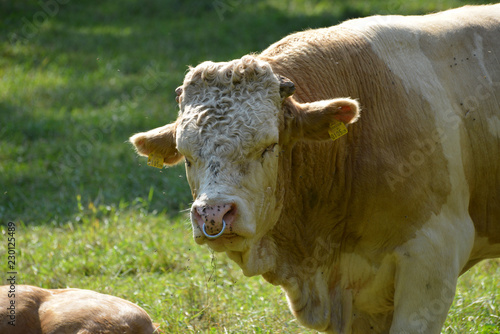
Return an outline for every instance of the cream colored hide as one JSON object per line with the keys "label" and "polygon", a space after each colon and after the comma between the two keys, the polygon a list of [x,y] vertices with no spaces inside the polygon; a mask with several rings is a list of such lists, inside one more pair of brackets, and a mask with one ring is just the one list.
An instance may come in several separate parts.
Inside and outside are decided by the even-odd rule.
{"label": "cream colored hide", "polygon": [[59,289],[53,290],[24,285],[18,285],[13,288],[9,286],[0,286],[0,333],[5,334],[142,334],[164,333],[152,323],[148,314],[140,307],[128,301],[112,296],[98,293],[93,291],[76,289]]}
{"label": "cream colored hide", "polygon": [[[162,156],[166,165],[175,164],[185,157],[186,169],[194,200],[191,215],[195,241],[227,253],[247,275],[262,275],[267,280],[284,288],[292,312],[304,326],[330,333],[358,334],[377,333],[439,333],[453,299],[457,278],[479,260],[500,256],[500,6],[494,5],[462,8],[425,16],[378,16],[348,21],[338,26],[296,33],[277,42],[257,56],[248,56],[226,63],[204,63],[190,70],[178,92],[181,111],[175,123],[133,136],[131,140],[140,155],[156,152]],[[347,125],[349,133],[334,141],[329,139],[327,127],[340,121]]]}

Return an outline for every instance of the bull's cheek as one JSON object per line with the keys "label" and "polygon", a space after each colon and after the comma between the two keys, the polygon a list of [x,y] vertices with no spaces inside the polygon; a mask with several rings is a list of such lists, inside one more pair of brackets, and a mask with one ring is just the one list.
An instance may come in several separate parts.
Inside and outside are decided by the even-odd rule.
{"label": "bull's cheek", "polygon": [[263,186],[259,190],[251,192],[245,200],[247,206],[247,210],[241,210],[240,214],[240,218],[248,223],[252,221],[255,225],[255,231],[258,235],[262,235],[263,230],[267,230],[266,225],[270,218],[272,218],[275,206],[274,189],[270,186]]}
{"label": "bull's cheek", "polygon": [[242,217],[240,223],[245,225],[245,227],[248,231],[253,230],[252,236],[247,239],[246,242],[247,247],[250,247],[261,240],[272,228],[278,217],[279,216],[275,209],[275,202],[273,198],[263,197],[259,199],[254,199],[251,207],[247,208],[249,213],[247,217]]}
{"label": "bull's cheek", "polygon": [[276,195],[277,189],[277,176],[276,167],[274,164],[267,169],[267,173],[264,173],[263,177],[265,181],[261,188],[261,201],[256,209],[259,214],[257,215],[259,222],[258,230],[259,228],[267,232],[274,224],[278,217],[277,216],[278,214],[276,205],[277,201]]}
{"label": "bull's cheek", "polygon": [[272,227],[277,219],[278,214],[276,208],[276,202],[273,189],[270,186],[266,191],[266,195],[259,209],[260,209],[259,219],[261,228],[263,230],[266,232]]}

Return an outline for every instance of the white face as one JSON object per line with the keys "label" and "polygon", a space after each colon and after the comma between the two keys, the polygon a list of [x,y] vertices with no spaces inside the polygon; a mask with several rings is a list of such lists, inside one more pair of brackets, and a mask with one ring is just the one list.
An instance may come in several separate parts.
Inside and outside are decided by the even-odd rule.
{"label": "white face", "polygon": [[[186,159],[186,169],[189,183],[195,200],[192,207],[191,217],[195,239],[199,244],[207,242],[215,251],[245,252],[262,238],[278,219],[279,211],[276,201],[276,190],[278,174],[279,138],[279,126],[278,122],[281,100],[279,93],[279,82],[269,68],[259,69],[267,75],[244,77],[235,83],[234,74],[239,63],[205,63],[192,70],[186,77],[183,88],[180,119],[176,134],[177,149]],[[205,209],[213,210],[222,208],[230,208],[227,214],[214,212],[214,216],[220,214],[219,220],[223,219],[228,226],[218,238],[207,238],[202,231]],[[207,76],[207,71],[214,75],[216,79],[202,80],[203,76]],[[219,222],[214,233],[220,232],[222,226]]]}

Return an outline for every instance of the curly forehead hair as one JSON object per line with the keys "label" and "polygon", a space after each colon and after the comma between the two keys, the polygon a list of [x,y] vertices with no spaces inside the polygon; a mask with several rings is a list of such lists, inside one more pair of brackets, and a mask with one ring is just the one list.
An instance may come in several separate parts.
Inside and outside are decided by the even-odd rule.
{"label": "curly forehead hair", "polygon": [[190,68],[190,70],[187,74],[184,81],[184,88],[191,86],[196,86],[203,85],[223,87],[233,87],[240,85],[250,84],[252,82],[259,82],[259,85],[263,85],[268,86],[265,84],[275,85],[278,81],[269,64],[250,55],[228,62],[224,62],[216,63],[209,61],[204,62],[194,68]]}
{"label": "curly forehead hair", "polygon": [[265,140],[266,132],[258,130],[269,126],[273,119],[277,122],[277,115],[281,101],[279,90],[280,84],[278,79],[267,62],[260,60],[253,56],[244,56],[243,58],[227,62],[216,63],[212,62],[205,62],[191,69],[187,74],[184,81],[181,98],[181,119],[180,126],[191,131],[190,137],[183,140],[193,140],[192,146],[196,145],[193,141],[205,142],[208,134],[211,139],[210,143],[213,147],[205,147],[206,152],[217,152],[228,149],[227,140],[233,146],[239,146],[239,151],[261,140]]}

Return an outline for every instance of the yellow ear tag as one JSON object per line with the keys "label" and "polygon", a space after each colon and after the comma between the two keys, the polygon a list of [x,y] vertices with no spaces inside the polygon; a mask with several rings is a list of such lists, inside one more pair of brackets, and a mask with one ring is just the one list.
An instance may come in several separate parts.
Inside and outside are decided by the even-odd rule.
{"label": "yellow ear tag", "polygon": [[344,135],[348,133],[348,131],[344,123],[339,121],[335,121],[330,124],[329,129],[329,134],[332,140],[334,141]]}
{"label": "yellow ear tag", "polygon": [[148,156],[148,158],[147,165],[150,166],[161,169],[163,168],[163,158],[160,154],[153,152]]}

